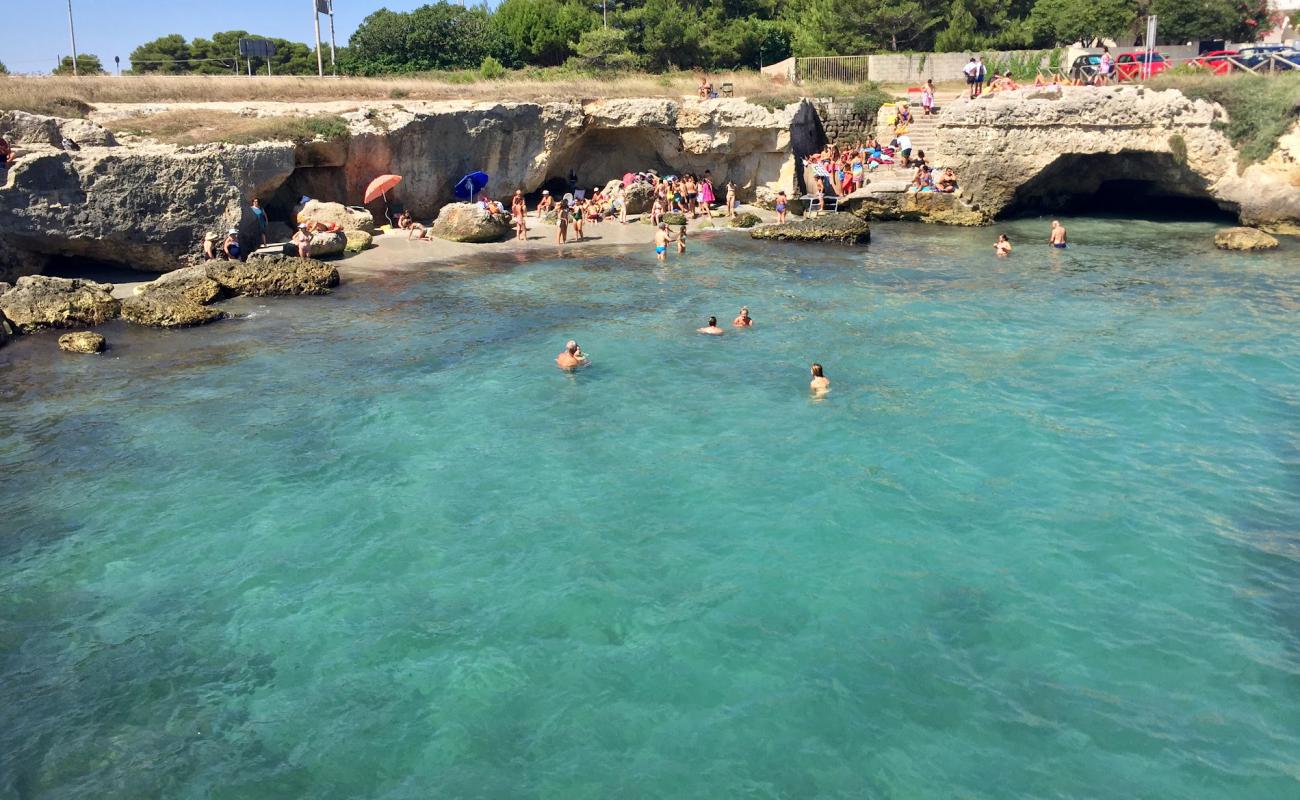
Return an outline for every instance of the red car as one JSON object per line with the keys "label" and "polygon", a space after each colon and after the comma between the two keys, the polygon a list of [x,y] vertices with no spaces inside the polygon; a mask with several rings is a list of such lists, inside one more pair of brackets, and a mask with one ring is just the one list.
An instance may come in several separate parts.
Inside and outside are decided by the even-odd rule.
{"label": "red car", "polygon": [[1119,81],[1143,79],[1157,75],[1165,71],[1169,67],[1169,63],[1163,55],[1157,52],[1150,53],[1150,64],[1146,63],[1148,55],[1145,51],[1138,51],[1119,55],[1116,60],[1116,70]]}
{"label": "red car", "polygon": [[1191,61],[1192,65],[1207,69],[1211,74],[1218,75],[1230,74],[1236,66],[1229,59],[1238,55],[1238,50],[1215,50],[1206,53]]}

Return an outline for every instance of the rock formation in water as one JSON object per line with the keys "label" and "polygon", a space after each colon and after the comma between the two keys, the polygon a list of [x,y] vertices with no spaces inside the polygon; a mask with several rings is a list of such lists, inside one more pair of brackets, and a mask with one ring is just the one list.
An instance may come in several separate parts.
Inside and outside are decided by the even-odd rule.
{"label": "rock formation in water", "polygon": [[1233,227],[1217,231],[1215,237],[1215,244],[1218,249],[1248,251],[1274,249],[1279,246],[1279,241],[1272,236],[1256,228],[1244,227]]}
{"label": "rock formation in water", "polygon": [[58,347],[65,352],[81,354],[93,354],[102,352],[105,348],[106,340],[102,335],[92,332],[74,332],[61,335],[58,340]]}
{"label": "rock formation in water", "polygon": [[112,285],[91,281],[34,275],[19,277],[14,286],[0,295],[0,311],[21,333],[31,333],[42,329],[93,326],[117,317],[120,311],[120,302],[112,296]]}
{"label": "rock formation in water", "polygon": [[851,244],[866,244],[870,238],[870,228],[867,222],[855,215],[843,212],[830,212],[819,216],[782,224],[767,225],[753,228],[749,233],[752,238],[784,241],[821,242],[827,241]]}

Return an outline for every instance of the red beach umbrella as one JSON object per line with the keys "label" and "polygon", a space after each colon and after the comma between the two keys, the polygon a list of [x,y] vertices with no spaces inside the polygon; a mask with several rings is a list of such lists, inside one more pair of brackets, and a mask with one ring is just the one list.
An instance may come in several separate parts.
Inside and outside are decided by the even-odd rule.
{"label": "red beach umbrella", "polygon": [[379,176],[373,180],[368,186],[364,196],[364,203],[368,204],[396,186],[402,181],[402,177],[394,174],[388,174]]}

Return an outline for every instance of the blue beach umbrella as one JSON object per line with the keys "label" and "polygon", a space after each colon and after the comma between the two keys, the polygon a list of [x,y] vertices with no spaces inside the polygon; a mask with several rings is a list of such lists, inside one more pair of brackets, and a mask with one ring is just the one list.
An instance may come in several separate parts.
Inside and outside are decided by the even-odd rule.
{"label": "blue beach umbrella", "polygon": [[454,195],[458,198],[462,198],[471,201],[488,183],[489,177],[485,172],[476,171],[462,177],[454,188]]}

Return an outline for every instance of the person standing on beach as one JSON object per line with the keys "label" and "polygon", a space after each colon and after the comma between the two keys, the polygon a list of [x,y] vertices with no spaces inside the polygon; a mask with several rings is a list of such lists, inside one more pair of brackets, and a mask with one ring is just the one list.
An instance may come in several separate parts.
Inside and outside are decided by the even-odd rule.
{"label": "person standing on beach", "polygon": [[541,194],[541,198],[536,210],[538,219],[541,219],[544,214],[552,210],[555,206],[554,200],[548,190],[543,190]]}
{"label": "person standing on beach", "polygon": [[526,202],[520,189],[517,189],[512,198],[511,205],[511,212],[515,222],[516,230],[516,240],[527,240],[526,215]]}
{"label": "person standing on beach", "polygon": [[558,208],[557,217],[557,244],[564,244],[567,240],[568,225],[570,217],[570,211],[567,203],[561,202]]}
{"label": "person standing on beach", "polygon": [[726,192],[727,214],[728,219],[734,218],[736,205],[736,188],[733,181],[728,181],[726,185]]}
{"label": "person standing on beach", "polygon": [[658,261],[666,261],[666,252],[667,246],[671,238],[669,235],[667,223],[659,222],[656,228],[655,239],[655,247],[656,257]]}
{"label": "person standing on beach", "polygon": [[777,220],[778,224],[785,224],[787,217],[788,199],[784,189],[778,192],[774,205],[774,208],[777,214]]}
{"label": "person standing on beach", "polygon": [[977,77],[975,95],[977,97],[982,95],[983,91],[983,86],[987,79],[987,69],[982,56],[978,59],[977,72]]}
{"label": "person standing on beach", "polygon": [[1052,220],[1049,242],[1052,247],[1064,250],[1067,246],[1067,229],[1057,220]]}
{"label": "person standing on beach", "polygon": [[587,213],[587,200],[584,200],[579,203],[575,202],[572,215],[574,232],[578,241],[583,241],[583,231],[584,219]]}

